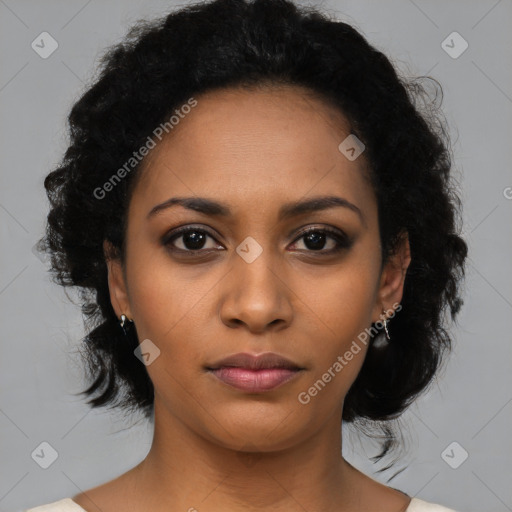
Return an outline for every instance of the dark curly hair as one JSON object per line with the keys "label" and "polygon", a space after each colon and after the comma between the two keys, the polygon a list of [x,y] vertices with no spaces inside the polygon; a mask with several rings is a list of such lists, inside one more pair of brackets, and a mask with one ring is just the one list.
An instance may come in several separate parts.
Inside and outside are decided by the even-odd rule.
{"label": "dark curly hair", "polygon": [[112,406],[125,411],[141,411],[149,418],[153,411],[154,388],[144,365],[132,354],[138,343],[135,327],[129,333],[129,346],[110,302],[103,240],[112,242],[113,255],[124,261],[127,205],[144,164],[144,159],[100,201],[94,194],[145,142],[155,129],[191,97],[213,89],[288,84],[304,87],[344,114],[353,132],[363,143],[377,200],[383,264],[396,248],[402,234],[408,233],[412,259],[406,274],[401,312],[388,325],[392,342],[384,348],[370,347],[360,372],[345,398],[342,418],[370,436],[377,429],[384,434],[380,458],[397,445],[393,422],[432,381],[452,343],[445,324],[448,309],[453,321],[462,306],[460,290],[468,248],[460,234],[460,200],[451,179],[451,150],[445,121],[441,120],[439,105],[430,99],[420,79],[429,79],[443,95],[439,83],[429,77],[401,78],[388,58],[349,25],[310,8],[300,7],[287,0],[219,0],[189,5],[154,21],[138,21],[123,41],[105,51],[94,84],[75,103],[69,115],[70,143],[60,164],[43,181],[51,204],[44,236],[38,246],[50,253],[52,279],[62,286],[78,288],[87,331],[84,345],[89,387],[82,394],[95,397],[86,402],[93,407]]}

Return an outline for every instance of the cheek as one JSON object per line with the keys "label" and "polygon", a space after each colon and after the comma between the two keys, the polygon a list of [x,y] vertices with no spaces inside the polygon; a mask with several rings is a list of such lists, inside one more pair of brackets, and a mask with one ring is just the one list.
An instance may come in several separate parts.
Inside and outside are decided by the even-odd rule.
{"label": "cheek", "polygon": [[183,325],[190,325],[191,320],[189,316],[195,307],[199,307],[200,295],[196,292],[188,290],[184,291],[182,283],[154,270],[155,274],[148,273],[139,280],[134,280],[133,285],[130,290],[133,308],[139,334],[153,339],[157,342],[164,344],[176,336],[176,332],[183,328]]}
{"label": "cheek", "polygon": [[152,251],[143,248],[142,244],[130,253],[131,258],[128,262],[127,269],[130,300],[133,315],[135,319],[140,340],[149,338],[160,347],[164,333],[171,332],[174,325],[184,313],[187,304],[183,299],[182,284],[170,270],[170,265],[161,254],[161,250],[157,249]]}
{"label": "cheek", "polygon": [[[214,286],[224,274],[212,271],[208,272],[189,266],[180,266],[170,261],[164,250],[159,254],[153,254],[151,261],[141,252],[133,255],[131,268],[128,265],[130,299],[133,315],[136,321],[139,340],[149,339],[160,349],[166,369],[173,368],[178,372],[198,361],[211,337],[212,324],[210,318],[212,308],[211,304],[217,292]],[[143,268],[142,261],[147,262]]]}
{"label": "cheek", "polygon": [[332,411],[341,405],[351,386],[357,377],[364,362],[368,347],[367,338],[359,338],[360,334],[368,327],[371,314],[372,296],[367,285],[356,279],[352,280],[347,279],[326,294],[313,309],[320,312],[320,319],[313,319],[313,323],[310,327],[310,346],[313,368],[301,390],[300,400],[314,400],[314,407]]}
{"label": "cheek", "polygon": [[336,395],[344,395],[357,376],[364,361],[368,345],[368,337],[364,332],[370,327],[372,312],[375,303],[378,278],[378,267],[374,261],[357,255],[347,261],[339,268],[326,277],[303,284],[301,295],[304,299],[303,315],[309,318],[312,324],[309,328],[313,346],[321,346],[323,350],[315,350],[316,361],[313,382],[321,378],[326,371],[330,373],[324,377],[334,384],[328,384]]}
{"label": "cheek", "polygon": [[351,257],[346,259],[341,266],[331,269],[306,280],[302,277],[300,286],[302,290],[301,295],[306,306],[310,308],[309,314],[304,310],[304,314],[311,316],[311,311],[320,320],[326,331],[332,335],[338,335],[344,340],[356,335],[371,323],[371,317],[376,297],[378,278],[378,268],[373,259],[366,259],[359,254],[354,253]]}
{"label": "cheek", "polygon": [[314,309],[320,312],[319,318],[323,321],[318,324],[329,340],[325,345],[326,349],[322,358],[324,365],[330,366],[336,359],[338,355],[343,355],[353,345],[354,340],[361,345],[360,355],[364,352],[365,345],[358,342],[358,336],[371,324],[371,314],[374,301],[373,289],[369,283],[356,276],[349,278],[340,278],[336,284],[331,283],[331,287],[323,297],[320,302]]}

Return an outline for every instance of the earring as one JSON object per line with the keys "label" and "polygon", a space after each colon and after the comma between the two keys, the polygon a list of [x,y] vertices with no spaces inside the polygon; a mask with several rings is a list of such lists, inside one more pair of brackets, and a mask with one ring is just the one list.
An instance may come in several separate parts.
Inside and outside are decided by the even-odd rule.
{"label": "earring", "polygon": [[[390,340],[390,338],[387,326],[387,320],[385,317],[383,321],[384,323],[384,327],[386,335],[387,340]],[[383,312],[384,314],[384,311]]]}
{"label": "earring", "polygon": [[383,323],[384,327],[384,329],[385,335],[382,331],[375,337],[373,343],[372,342],[372,347],[377,348],[384,347],[388,345],[389,343],[390,338],[391,340],[387,326],[387,320],[385,316],[386,311],[383,308],[382,313],[384,317],[381,323]]}
{"label": "earring", "polygon": [[133,323],[133,320],[126,317],[126,316],[127,315],[121,314],[121,318],[120,323],[121,328],[122,328],[125,335],[127,334],[127,330],[125,326],[126,320],[128,320],[128,322]]}

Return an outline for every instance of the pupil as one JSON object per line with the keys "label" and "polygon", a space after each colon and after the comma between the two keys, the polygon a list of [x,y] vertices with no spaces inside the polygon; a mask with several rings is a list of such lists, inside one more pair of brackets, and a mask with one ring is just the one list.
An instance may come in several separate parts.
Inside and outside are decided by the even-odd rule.
{"label": "pupil", "polygon": [[205,233],[191,232],[184,234],[184,242],[185,246],[189,249],[201,249],[204,244],[205,240]]}
{"label": "pupil", "polygon": [[322,249],[325,243],[325,234],[319,233],[313,232],[315,233],[310,233],[306,235],[306,246],[310,249]]}

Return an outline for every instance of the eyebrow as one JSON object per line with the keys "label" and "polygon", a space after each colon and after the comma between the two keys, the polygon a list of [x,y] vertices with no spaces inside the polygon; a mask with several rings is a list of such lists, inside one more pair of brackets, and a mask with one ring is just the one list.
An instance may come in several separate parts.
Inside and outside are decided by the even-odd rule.
{"label": "eyebrow", "polygon": [[[343,207],[349,209],[357,214],[362,222],[366,225],[365,218],[362,212],[356,205],[341,197],[333,196],[322,196],[309,199],[308,200],[286,203],[280,208],[278,215],[279,222],[300,215],[324,210],[335,207]],[[199,197],[175,197],[167,200],[153,207],[148,213],[147,218],[151,218],[158,213],[164,210],[172,207],[178,205],[190,210],[212,216],[227,217],[231,216],[231,211],[228,205],[207,198]]]}

